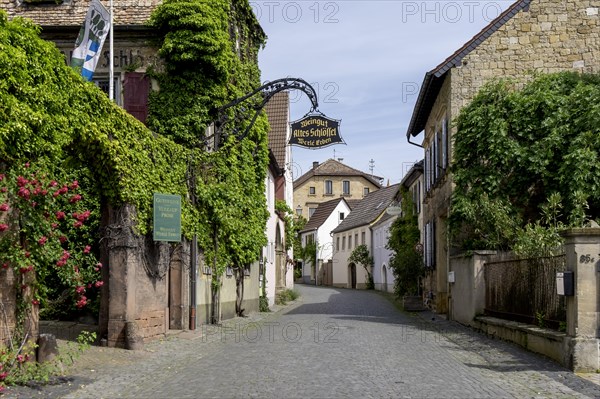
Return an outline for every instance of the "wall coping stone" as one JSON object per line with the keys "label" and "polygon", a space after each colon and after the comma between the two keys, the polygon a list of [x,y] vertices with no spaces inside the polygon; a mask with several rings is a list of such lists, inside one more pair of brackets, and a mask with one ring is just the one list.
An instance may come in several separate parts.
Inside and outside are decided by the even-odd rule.
{"label": "wall coping stone", "polygon": [[573,228],[561,231],[560,235],[564,237],[585,236],[600,236],[600,228],[594,228],[588,227],[586,228]]}
{"label": "wall coping stone", "polygon": [[543,337],[549,339],[560,342],[564,340],[567,336],[566,333],[545,328],[541,328],[533,325],[486,316],[479,316],[475,318],[475,320],[484,324],[503,327],[508,329],[521,331],[530,334]]}

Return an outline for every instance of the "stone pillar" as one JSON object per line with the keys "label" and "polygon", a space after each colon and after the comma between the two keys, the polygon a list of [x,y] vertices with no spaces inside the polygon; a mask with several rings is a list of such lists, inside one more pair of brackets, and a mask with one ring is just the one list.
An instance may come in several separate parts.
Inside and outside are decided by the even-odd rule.
{"label": "stone pillar", "polygon": [[177,330],[186,330],[189,328],[190,306],[189,294],[190,284],[190,242],[184,241],[174,252],[170,261],[169,270],[169,282],[170,286],[169,293],[169,328]]}
{"label": "stone pillar", "polygon": [[484,274],[484,266],[491,256],[496,255],[497,251],[476,251],[470,255],[461,255],[450,258],[449,267],[449,272],[453,272],[454,282],[449,281],[449,310],[448,315],[451,320],[454,320],[466,325],[473,325],[473,321],[476,316],[484,312],[486,301],[486,290]]}
{"label": "stone pillar", "polygon": [[113,224],[108,226],[110,234],[109,254],[108,258],[110,294],[108,305],[108,347],[126,347],[127,333],[126,322],[135,320],[135,270],[139,249],[139,244],[133,232],[132,224],[135,219],[135,209],[131,206],[126,205],[119,209],[112,210],[110,218]]}
{"label": "stone pillar", "polygon": [[579,228],[567,230],[562,234],[565,240],[566,265],[568,270],[574,272],[575,296],[566,296],[567,312],[567,326],[568,362],[574,371],[581,372],[594,372],[600,368],[599,357],[599,335],[598,335],[600,308],[599,304],[600,284],[600,228]]}
{"label": "stone pillar", "polygon": [[0,264],[0,344],[8,345],[9,338],[12,336],[16,325],[16,302],[15,275],[12,267],[3,268]]}

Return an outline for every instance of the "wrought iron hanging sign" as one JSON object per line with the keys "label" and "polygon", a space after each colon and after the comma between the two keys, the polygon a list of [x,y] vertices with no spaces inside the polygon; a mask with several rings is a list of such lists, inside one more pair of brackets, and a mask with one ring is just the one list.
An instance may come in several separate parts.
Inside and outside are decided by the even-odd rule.
{"label": "wrought iron hanging sign", "polygon": [[314,114],[308,114],[301,119],[291,123],[291,134],[289,144],[311,149],[317,149],[336,144],[346,144],[340,134],[340,121],[329,118],[322,114],[312,113]]}

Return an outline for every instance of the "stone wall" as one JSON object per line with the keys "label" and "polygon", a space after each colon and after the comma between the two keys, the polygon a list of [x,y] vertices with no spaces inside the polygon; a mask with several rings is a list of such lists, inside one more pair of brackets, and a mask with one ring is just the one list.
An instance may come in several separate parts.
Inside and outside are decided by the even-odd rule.
{"label": "stone wall", "polygon": [[522,80],[530,80],[532,72],[550,73],[562,71],[574,71],[592,73],[600,73],[600,28],[599,3],[594,0],[570,0],[566,1],[546,0],[532,0],[528,11],[522,11],[517,14],[463,59],[462,66],[451,69],[452,81],[452,115],[456,116],[459,110],[469,103],[483,84],[493,78],[506,77],[516,77]]}
{"label": "stone wall", "polygon": [[[449,213],[450,199],[453,186],[449,174],[444,174],[432,187],[429,193],[425,193],[425,186],[423,182],[423,204],[422,221],[423,225],[429,222],[435,223],[436,228],[435,241],[436,239],[435,267],[429,276],[428,283],[433,294],[430,304],[433,310],[439,313],[446,313],[448,308],[447,290],[447,279],[449,256],[446,231],[446,219]],[[430,147],[436,130],[444,118],[450,119],[449,112],[452,86],[451,78],[447,76],[432,109],[426,124],[424,147]],[[448,146],[449,160],[452,156],[451,144]]]}
{"label": "stone wall", "polygon": [[[197,318],[198,324],[209,324],[211,315],[211,306],[212,302],[211,287],[212,274],[204,274],[202,266],[197,286]],[[244,277],[244,294],[242,306],[245,314],[259,311],[259,264],[256,262],[250,266],[250,274]],[[235,275],[228,276],[225,274],[222,278],[222,285],[220,291],[220,314],[222,320],[229,319],[236,317],[236,311],[235,306],[237,297]]]}
{"label": "stone wall", "polygon": [[16,317],[16,299],[15,278],[13,269],[9,268],[5,269],[0,266],[0,344],[8,344],[9,337],[11,337],[15,327]]}
{"label": "stone wall", "polygon": [[[187,312],[189,312],[188,302],[189,266],[189,243],[174,243],[154,242],[151,238],[138,236],[134,231],[135,209],[129,205],[118,209],[111,209],[109,218],[111,222],[106,229],[110,242],[108,246],[109,294],[108,302],[107,333],[108,345],[112,347],[131,347],[133,340],[136,344],[163,336],[170,329],[187,329],[189,324]],[[174,305],[172,320],[170,314],[170,304]]]}

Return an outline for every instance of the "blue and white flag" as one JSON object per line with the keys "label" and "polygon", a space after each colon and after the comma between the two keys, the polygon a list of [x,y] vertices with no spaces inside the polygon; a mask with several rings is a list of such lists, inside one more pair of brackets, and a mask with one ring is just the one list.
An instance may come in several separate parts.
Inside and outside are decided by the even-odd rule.
{"label": "blue and white flag", "polygon": [[99,0],[92,0],[83,25],[80,30],[71,59],[71,66],[81,73],[82,76],[88,80],[92,80],[93,75],[100,56],[102,47],[110,29],[110,14]]}

